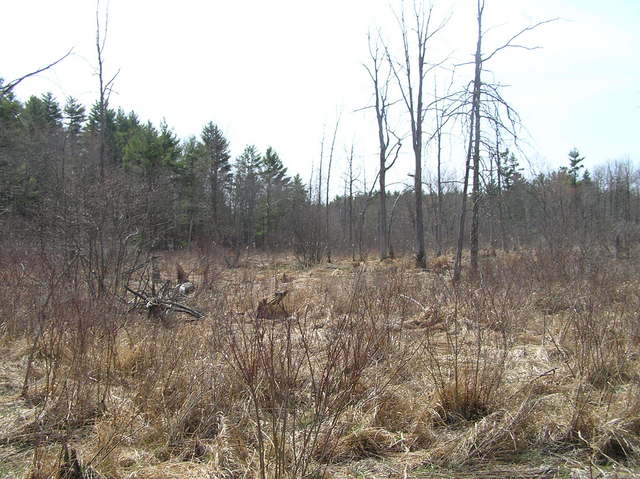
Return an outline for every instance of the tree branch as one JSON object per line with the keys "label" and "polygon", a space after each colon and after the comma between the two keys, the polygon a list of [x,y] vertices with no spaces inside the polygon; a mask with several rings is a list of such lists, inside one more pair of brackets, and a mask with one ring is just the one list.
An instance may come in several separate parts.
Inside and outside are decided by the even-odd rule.
{"label": "tree branch", "polygon": [[509,39],[506,43],[501,46],[497,48],[490,54],[480,61],[485,62],[489,60],[496,54],[502,50],[509,48],[522,48],[530,50],[541,48],[542,47],[527,47],[520,45],[513,44],[512,42],[525,33],[533,30],[540,26],[557,21],[560,18],[554,18],[541,21],[533,25],[526,27],[518,32]]}
{"label": "tree branch", "polygon": [[28,78],[43,72],[53,67],[68,57],[72,53],[73,49],[72,47],[67,53],[58,59],[51,63],[39,69],[22,76],[10,82],[4,86],[0,86],[0,99],[5,95],[9,93],[19,84],[24,80]]}

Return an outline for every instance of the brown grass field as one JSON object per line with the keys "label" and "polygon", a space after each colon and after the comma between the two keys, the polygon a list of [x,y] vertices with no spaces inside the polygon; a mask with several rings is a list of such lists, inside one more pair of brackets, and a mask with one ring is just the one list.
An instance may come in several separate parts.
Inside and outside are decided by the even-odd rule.
{"label": "brown grass field", "polygon": [[[238,269],[227,269],[222,261],[183,252],[161,256],[162,277],[173,279],[176,261],[183,265],[198,289],[185,303],[205,313],[203,320],[171,313],[158,320],[136,312],[114,299],[90,300],[80,287],[63,282],[64,273],[33,258],[32,262],[3,255],[0,273],[0,478],[78,477],[78,469],[112,479],[217,478],[623,478],[640,477],[640,262],[569,252],[553,257],[532,251],[483,256],[480,281],[451,285],[448,257],[432,258],[428,272],[414,270],[411,258],[357,263],[346,259],[303,269],[288,255],[243,255]],[[285,289],[284,311],[270,319],[256,319],[258,301]]]}

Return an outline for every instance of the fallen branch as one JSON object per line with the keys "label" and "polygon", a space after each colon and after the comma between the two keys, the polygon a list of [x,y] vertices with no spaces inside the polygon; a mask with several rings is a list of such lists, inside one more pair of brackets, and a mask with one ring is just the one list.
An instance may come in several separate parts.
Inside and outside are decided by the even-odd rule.
{"label": "fallen branch", "polygon": [[204,313],[177,302],[173,296],[164,297],[168,289],[166,284],[156,296],[148,295],[143,291],[136,291],[126,286],[126,290],[144,303],[136,303],[132,309],[136,309],[142,307],[147,310],[148,316],[158,318],[171,312],[175,312],[187,314],[197,319],[203,319]]}

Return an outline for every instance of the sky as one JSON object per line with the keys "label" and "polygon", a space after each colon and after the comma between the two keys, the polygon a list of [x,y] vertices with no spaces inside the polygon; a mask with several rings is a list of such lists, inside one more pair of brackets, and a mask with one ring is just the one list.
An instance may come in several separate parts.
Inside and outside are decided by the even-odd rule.
{"label": "sky", "polygon": [[[233,156],[239,155],[248,143],[263,151],[273,145],[292,174],[299,173],[306,179],[319,160],[322,136],[331,137],[336,120],[340,117],[332,176],[341,179],[347,151],[353,144],[359,176],[372,181],[376,166],[376,125],[372,110],[362,109],[372,104],[372,90],[363,65],[368,59],[367,32],[379,32],[394,54],[400,38],[396,16],[402,0],[113,0],[100,2],[102,24],[108,10],[108,27],[104,57],[107,78],[118,72],[110,103],[157,125],[164,118],[180,138],[197,135],[209,120],[217,124],[229,139]],[[537,49],[506,49],[486,66],[485,78],[504,84],[503,95],[520,114],[523,126],[520,143],[522,161],[538,172],[567,164],[567,154],[574,146],[580,150],[589,169],[614,159],[640,160],[640,0],[486,0],[484,51],[491,51],[526,26],[551,18],[560,19],[523,35],[521,43]],[[0,43],[0,75],[8,81],[53,61],[73,47],[72,55],[50,71],[25,81],[14,91],[21,99],[51,91],[62,103],[70,94],[89,106],[97,99],[96,54],[96,2],[89,0],[23,0],[4,3]],[[434,37],[428,60],[439,61],[446,57],[451,64],[471,61],[476,39],[474,0],[435,0],[434,20],[449,19],[441,34]],[[444,168],[453,174],[462,168],[459,131],[450,138]],[[398,165],[393,169],[392,184],[406,183],[411,167],[410,141],[406,140]],[[462,85],[473,79],[470,68],[458,68],[454,82]],[[433,170],[433,153],[427,149],[424,161],[427,169]],[[438,71],[438,84],[448,83],[449,70]],[[393,126],[402,135],[408,130],[399,118]],[[396,118],[402,117],[402,104],[394,106]],[[430,89],[436,80],[426,79]]]}

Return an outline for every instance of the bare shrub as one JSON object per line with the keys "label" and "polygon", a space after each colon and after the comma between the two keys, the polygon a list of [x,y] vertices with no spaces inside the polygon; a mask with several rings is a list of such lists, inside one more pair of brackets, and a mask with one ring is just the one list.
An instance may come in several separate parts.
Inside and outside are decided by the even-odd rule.
{"label": "bare shrub", "polygon": [[454,424],[460,421],[473,421],[478,420],[496,410],[500,403],[500,392],[504,383],[507,360],[512,338],[511,319],[507,311],[496,310],[491,307],[493,303],[489,298],[496,294],[495,290],[483,289],[480,294],[466,291],[464,295],[459,291],[453,293],[454,309],[448,320],[449,326],[445,333],[444,343],[437,336],[428,336],[427,341],[425,365],[435,385],[438,404],[436,409],[442,422],[446,424]]}
{"label": "bare shrub", "polygon": [[572,372],[577,376],[596,388],[603,389],[612,388],[629,381],[633,375],[632,368],[633,347],[629,335],[629,325],[623,312],[599,311],[593,302],[589,301],[582,311],[576,311],[569,314],[567,319],[570,329],[567,335],[563,339],[562,343],[567,345],[564,349],[572,352],[569,358]]}
{"label": "bare shrub", "polygon": [[[373,391],[364,387],[366,371],[384,357],[389,357],[394,347],[390,341],[388,324],[377,320],[377,308],[371,304],[366,311],[355,306],[362,296],[362,286],[356,281],[353,292],[351,312],[343,317],[327,334],[311,328],[306,316],[292,317],[281,323],[253,320],[248,323],[239,320],[233,324],[234,333],[227,336],[227,359],[247,391],[255,430],[255,442],[259,455],[259,470],[261,477],[304,477],[308,474],[320,474],[326,467],[326,462],[336,460],[344,454],[335,451],[344,444],[342,418],[347,410],[355,406]],[[384,389],[385,383],[376,385],[376,394]]]}

